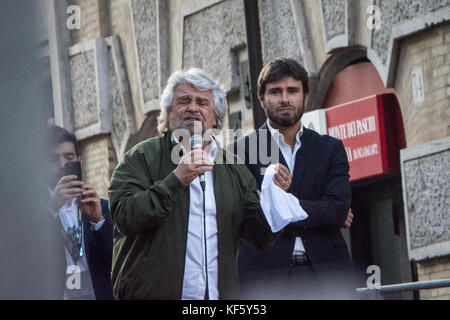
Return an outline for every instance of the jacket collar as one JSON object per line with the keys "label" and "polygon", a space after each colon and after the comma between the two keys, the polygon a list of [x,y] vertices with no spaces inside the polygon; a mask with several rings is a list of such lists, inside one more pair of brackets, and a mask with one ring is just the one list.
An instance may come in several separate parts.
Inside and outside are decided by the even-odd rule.
{"label": "jacket collar", "polygon": [[[303,127],[303,132],[300,137],[301,145],[301,149],[297,152],[296,157],[294,168],[295,175],[293,176],[292,183],[290,190],[297,189],[299,188],[304,174],[305,169],[311,161],[310,158],[312,152],[313,146],[310,138],[313,130]],[[269,134],[267,134],[267,139],[269,153],[271,149],[269,144],[275,143],[266,122],[257,130],[267,130]],[[287,164],[281,152],[279,150],[280,163],[287,167]]]}

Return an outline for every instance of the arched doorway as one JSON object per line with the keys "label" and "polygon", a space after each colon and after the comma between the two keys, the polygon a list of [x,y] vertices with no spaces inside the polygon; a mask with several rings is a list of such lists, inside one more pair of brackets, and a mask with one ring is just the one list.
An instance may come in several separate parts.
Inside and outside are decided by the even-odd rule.
{"label": "arched doorway", "polygon": [[[381,268],[381,285],[410,282],[416,278],[414,265],[411,265],[408,259],[402,196],[401,178],[399,174],[381,179],[363,179],[352,181],[352,202],[351,206],[355,216],[352,228],[342,230],[349,246],[354,263],[360,273],[364,277],[367,267],[374,264]],[[387,93],[395,94],[394,90],[385,87],[376,69],[366,56],[363,48],[342,48],[335,51],[323,66],[319,74],[317,83],[309,105],[309,110],[320,108],[326,109],[346,104],[373,96]],[[400,110],[398,114],[387,114],[384,116],[392,118],[404,136]],[[412,299],[413,295],[408,293],[393,295],[387,295],[385,299]],[[360,286],[366,285],[363,278]]]}
{"label": "arched doorway", "polygon": [[374,66],[368,59],[364,57],[352,62],[336,75],[330,85],[326,93],[322,107],[327,108],[343,104],[352,101],[378,94],[393,92],[393,89],[389,89],[385,87]]}

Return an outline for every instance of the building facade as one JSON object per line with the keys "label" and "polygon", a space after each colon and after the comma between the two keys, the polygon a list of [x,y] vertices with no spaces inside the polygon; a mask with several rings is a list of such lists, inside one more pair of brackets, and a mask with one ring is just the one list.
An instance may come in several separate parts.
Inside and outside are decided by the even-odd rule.
{"label": "building facade", "polygon": [[[47,0],[49,47],[53,96],[53,115],[49,121],[73,131],[80,141],[86,179],[105,197],[112,172],[124,153],[133,145],[157,134],[157,117],[159,113],[159,97],[169,75],[180,68],[199,67],[207,70],[222,84],[227,94],[228,112],[224,128],[236,129],[241,128],[247,133],[259,126],[264,115],[255,98],[255,80],[263,64],[279,56],[295,58],[304,65],[310,76],[311,90],[306,111],[325,110],[375,95],[392,94],[397,99],[401,117],[396,119],[406,141],[399,159],[401,169],[397,174],[385,179],[352,182],[355,221],[350,230],[343,230],[356,265],[365,272],[369,265],[379,265],[381,272],[381,283],[386,284],[450,278],[450,4],[450,0],[427,1],[385,0],[57,0]],[[420,291],[420,299],[450,299],[450,288]],[[385,298],[411,299],[414,295],[406,293]],[[220,136],[224,145],[231,142],[227,136]]]}

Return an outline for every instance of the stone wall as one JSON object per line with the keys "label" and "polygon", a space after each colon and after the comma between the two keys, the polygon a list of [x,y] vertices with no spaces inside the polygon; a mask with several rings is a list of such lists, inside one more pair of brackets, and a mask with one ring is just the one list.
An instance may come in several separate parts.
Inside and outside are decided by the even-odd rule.
{"label": "stone wall", "polygon": [[[71,31],[72,46],[69,50],[70,82],[72,89],[72,100],[74,128],[80,143],[80,153],[83,160],[83,180],[94,186],[101,197],[107,198],[107,190],[112,172],[116,164],[116,156],[110,134],[103,134],[104,130],[109,132],[112,124],[111,111],[113,101],[117,101],[117,96],[112,95],[114,88],[108,53],[105,40],[101,40],[101,45],[95,40],[108,35],[109,29],[108,11],[105,6],[106,2],[102,0],[71,0],[67,4],[79,5],[81,13],[81,29]],[[97,50],[104,47],[104,50]]]}
{"label": "stone wall", "polygon": [[74,44],[83,41],[91,40],[105,35],[108,31],[108,27],[105,14],[106,14],[104,4],[109,0],[69,0],[68,3],[70,5],[76,5],[80,7],[81,15],[81,27],[79,30],[75,29],[71,31],[72,43]]}
{"label": "stone wall", "polygon": [[[395,84],[395,88],[401,107],[407,144],[409,147],[450,136],[450,24],[448,23],[406,38],[402,43]],[[416,105],[413,100],[412,85],[412,70],[417,67],[422,68],[424,91],[424,102]]]}
{"label": "stone wall", "polygon": [[111,137],[112,141],[118,161],[120,161],[126,150],[126,146],[131,135],[136,132],[136,124],[135,109],[133,105],[128,78],[128,76],[120,40],[118,36],[107,37],[108,49],[107,57],[109,74],[109,82],[108,86],[110,87],[112,121],[111,126]]}
{"label": "stone wall", "polygon": [[267,0],[259,0],[261,37],[262,55],[264,64],[278,57],[288,57],[293,58],[302,63],[303,61],[301,56],[299,43],[297,37],[290,2],[289,0],[281,0],[277,1]]}
{"label": "stone wall", "polygon": [[139,78],[138,65],[138,61],[133,33],[133,21],[131,9],[131,0],[111,0],[108,2],[109,6],[109,19],[111,34],[119,37],[123,54],[124,66],[127,74],[130,87],[130,91],[136,119],[137,126],[140,126],[144,122],[143,106],[144,100],[143,102],[141,87],[141,82]]}
{"label": "stone wall", "polygon": [[[403,178],[405,182],[404,188],[408,216],[409,226],[410,249],[412,250],[427,247],[446,242],[450,244],[450,218],[449,214],[450,206],[450,150],[424,156],[419,156],[415,159],[405,160],[403,164]],[[450,247],[448,251],[450,254]]]}
{"label": "stone wall", "polygon": [[306,38],[308,38],[310,42],[312,57],[316,66],[318,72],[320,68],[329,56],[326,51],[326,43],[323,35],[324,33],[324,26],[323,24],[321,7],[317,1],[303,1],[304,15],[306,22],[307,33]]}
{"label": "stone wall", "polygon": [[93,185],[100,197],[107,199],[107,191],[112,173],[116,165],[116,161],[115,152],[109,135],[102,135],[84,140],[80,142],[80,151],[83,163],[82,172],[83,180],[89,184]]}
{"label": "stone wall", "polygon": [[158,18],[157,4],[157,0],[131,0],[131,10],[133,19],[134,33],[135,38],[140,76],[143,99],[144,103],[154,100],[159,98],[158,72],[158,61],[159,57],[158,52],[158,29],[157,16]]}
{"label": "stone wall", "polygon": [[407,37],[414,33],[427,29],[431,26],[436,25],[448,20],[450,15],[450,0],[423,1],[417,0],[397,0],[393,1],[387,0],[375,0],[374,3],[379,9],[380,13],[380,21],[379,28],[372,28],[371,33],[371,40],[368,49],[368,57],[377,68],[381,77],[387,86],[393,86],[393,79],[395,79],[395,68],[397,63],[398,51],[397,47],[402,38]]}
{"label": "stone wall", "polygon": [[345,28],[346,24],[345,18],[346,18],[345,12],[346,8],[345,0],[322,0],[322,13],[324,18],[325,24],[325,37],[327,41],[331,40],[333,38],[346,32]]}
{"label": "stone wall", "polygon": [[381,59],[384,65],[387,63],[389,48],[389,42],[391,35],[391,28],[415,17],[423,16],[446,6],[450,5],[450,0],[425,1],[419,0],[375,0],[374,4],[380,8],[382,21],[380,29],[374,28],[372,32],[372,47]]}
{"label": "stone wall", "polygon": [[227,92],[238,88],[239,84],[239,72],[236,55],[232,51],[246,45],[246,39],[243,1],[239,0],[227,0],[206,8],[190,15],[184,18],[183,57],[183,68],[196,67],[202,68],[206,70],[222,84]]}
{"label": "stone wall", "polygon": [[74,127],[77,129],[81,129],[93,125],[98,122],[99,115],[97,106],[98,96],[96,80],[95,59],[95,51],[91,50],[73,56],[70,60],[70,67],[72,91],[72,101],[74,121]]}
{"label": "stone wall", "polygon": [[[450,137],[438,140],[422,145],[408,148],[401,151],[403,197],[405,217],[407,222],[406,229],[408,240],[408,255],[410,260],[418,261],[417,265],[419,281],[435,280],[449,278],[450,268],[450,218],[449,214],[450,202]],[[450,296],[450,288],[422,290],[423,298],[444,298]]]}
{"label": "stone wall", "polygon": [[[437,280],[442,279],[450,279],[450,256],[446,256],[448,257],[443,257],[421,261],[417,264],[418,274],[418,280],[421,281]],[[437,288],[439,289],[427,290],[420,290],[420,298],[423,300],[450,300],[450,288]]]}

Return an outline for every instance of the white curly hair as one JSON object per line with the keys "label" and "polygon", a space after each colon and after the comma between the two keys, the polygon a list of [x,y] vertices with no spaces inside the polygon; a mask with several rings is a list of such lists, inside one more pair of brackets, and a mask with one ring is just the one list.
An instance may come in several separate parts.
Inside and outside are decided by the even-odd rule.
{"label": "white curly hair", "polygon": [[175,71],[169,78],[161,96],[160,102],[161,112],[160,116],[158,118],[158,131],[162,134],[168,130],[168,109],[172,104],[174,90],[177,84],[184,83],[189,83],[199,90],[212,90],[214,102],[214,108],[217,126],[218,131],[222,129],[227,110],[227,102],[225,93],[218,83],[210,74],[203,70],[198,68],[192,68],[185,71]]}

